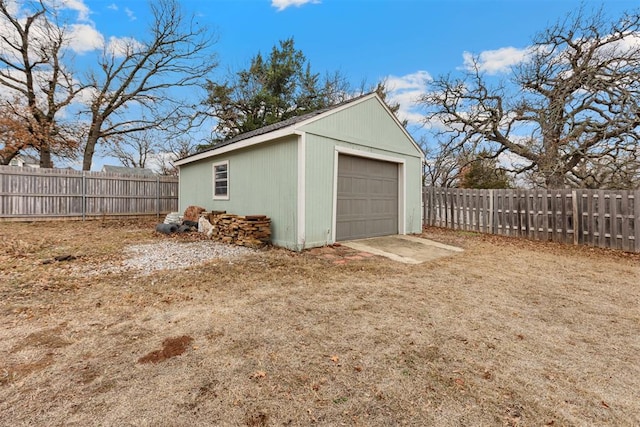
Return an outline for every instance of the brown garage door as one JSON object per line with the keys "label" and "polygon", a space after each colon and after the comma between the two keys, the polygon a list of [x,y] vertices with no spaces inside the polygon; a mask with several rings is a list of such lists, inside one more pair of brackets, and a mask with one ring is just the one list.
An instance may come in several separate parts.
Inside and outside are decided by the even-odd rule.
{"label": "brown garage door", "polygon": [[336,240],[346,240],[394,234],[398,234],[398,165],[394,163],[340,154],[338,161],[338,175],[336,223]]}

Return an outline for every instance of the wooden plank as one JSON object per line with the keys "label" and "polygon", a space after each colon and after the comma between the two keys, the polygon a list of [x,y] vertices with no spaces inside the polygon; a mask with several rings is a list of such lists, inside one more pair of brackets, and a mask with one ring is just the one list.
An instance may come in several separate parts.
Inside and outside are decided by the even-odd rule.
{"label": "wooden plank", "polygon": [[489,228],[488,232],[494,234],[492,233],[496,233],[495,229],[494,218],[495,190],[491,189],[490,191],[489,189],[489,207],[488,218]]}
{"label": "wooden plank", "polygon": [[572,230],[573,244],[578,246],[579,240],[579,227],[578,222],[579,224],[578,201],[578,194],[576,190],[571,191],[571,201],[572,213],[571,220]]}
{"label": "wooden plank", "polygon": [[630,223],[632,219],[630,217],[630,209],[629,202],[630,198],[629,191],[620,191],[619,194],[620,199],[619,222],[620,220],[619,226],[621,249],[632,252],[634,250],[633,246],[633,242],[630,235]]}
{"label": "wooden plank", "polygon": [[605,220],[604,197],[604,191],[600,190],[596,190],[594,201],[594,212],[595,228],[597,235],[597,239],[594,239],[594,244],[600,247],[605,247]]}
{"label": "wooden plank", "polygon": [[[640,190],[634,190],[633,195],[633,209],[629,215],[633,223],[633,227],[630,226],[630,233],[633,237],[634,245],[633,243],[634,252],[640,252]],[[631,200],[630,205],[631,207]]]}

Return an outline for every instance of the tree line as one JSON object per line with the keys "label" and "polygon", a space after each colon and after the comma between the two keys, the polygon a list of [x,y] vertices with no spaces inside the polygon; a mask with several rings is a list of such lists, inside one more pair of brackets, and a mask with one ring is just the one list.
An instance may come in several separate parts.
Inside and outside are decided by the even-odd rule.
{"label": "tree line", "polygon": [[[230,71],[226,77],[214,79],[213,73],[218,67],[215,49],[216,35],[182,10],[177,0],[150,1],[150,17],[145,39],[123,38],[117,45],[105,44],[94,68],[83,74],[74,69],[68,29],[52,2],[31,1],[18,8],[7,0],[0,0],[0,83],[4,95],[0,97],[0,163],[7,164],[15,155],[27,151],[38,153],[41,167],[52,167],[54,158],[82,158],[82,169],[90,170],[97,148],[101,147],[128,167],[145,167],[151,155],[162,155],[163,172],[171,172],[170,161],[260,127],[330,106],[375,89],[384,99],[390,89],[381,81],[371,87],[352,87],[341,72],[317,73],[292,38],[277,42],[268,54],[257,52],[245,69]],[[425,184],[489,189],[516,186],[607,188],[638,188],[640,184],[640,15],[637,11],[610,18],[601,10],[590,11],[583,7],[562,18],[534,36],[521,61],[500,77],[486,73],[479,55],[471,58],[463,69],[429,80],[426,92],[414,101],[424,112],[424,135],[420,142],[426,153]],[[204,141],[193,141],[188,134],[204,125],[211,129],[211,137]],[[202,99],[195,101],[186,94],[203,93]]]}

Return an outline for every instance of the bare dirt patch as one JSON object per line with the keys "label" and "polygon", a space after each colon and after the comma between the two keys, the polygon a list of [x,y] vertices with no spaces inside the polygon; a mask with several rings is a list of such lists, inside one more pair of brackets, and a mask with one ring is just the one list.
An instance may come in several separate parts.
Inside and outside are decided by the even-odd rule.
{"label": "bare dirt patch", "polygon": [[181,355],[186,351],[189,345],[193,342],[193,338],[185,335],[178,337],[165,339],[162,343],[162,349],[154,351],[142,357],[137,361],[140,363],[158,363],[173,357]]}
{"label": "bare dirt patch", "polygon": [[[200,241],[197,235],[169,237],[155,234],[153,222],[95,222],[79,223],[0,224],[0,419],[14,425],[91,425],[97,420],[106,425],[422,425],[640,425],[640,259],[637,255],[434,229],[424,231],[427,238],[465,248],[464,253],[418,265],[407,265],[335,247],[296,254],[275,248],[236,259],[206,259],[179,270],[156,270],[144,275],[127,269],[86,274],[78,273],[124,263],[129,245]],[[157,363],[139,363],[140,359],[164,351],[167,337],[184,353]],[[43,260],[69,254],[73,260],[43,264]]]}

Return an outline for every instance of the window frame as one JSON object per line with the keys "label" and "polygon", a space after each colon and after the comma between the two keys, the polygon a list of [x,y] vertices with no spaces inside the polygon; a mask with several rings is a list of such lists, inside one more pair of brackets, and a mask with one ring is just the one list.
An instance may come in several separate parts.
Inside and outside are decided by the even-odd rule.
{"label": "window frame", "polygon": [[[226,161],[218,162],[212,164],[212,172],[213,194],[213,200],[229,200],[230,190],[229,162],[227,159]],[[223,181],[226,181],[226,194],[222,195],[216,195],[216,184],[224,179],[217,180],[216,172],[216,168],[220,166],[226,166],[226,177]]]}

